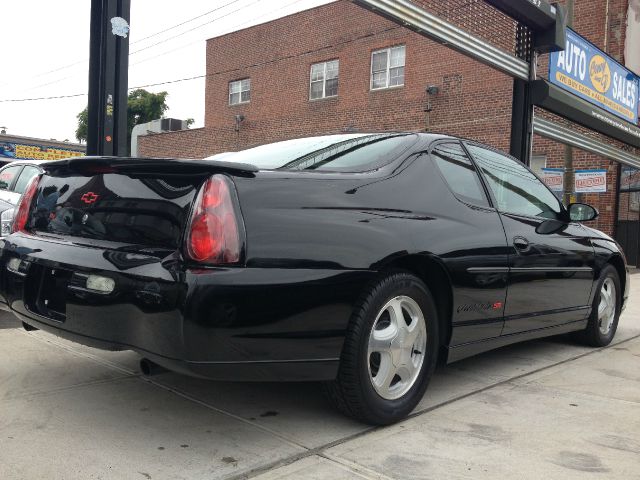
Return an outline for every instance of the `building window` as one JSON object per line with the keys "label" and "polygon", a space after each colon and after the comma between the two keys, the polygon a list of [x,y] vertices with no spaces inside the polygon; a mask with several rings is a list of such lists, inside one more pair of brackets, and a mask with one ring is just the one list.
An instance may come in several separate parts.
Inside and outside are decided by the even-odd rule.
{"label": "building window", "polygon": [[338,95],[339,60],[334,60],[311,65],[310,84],[310,99],[313,100],[336,96]]}
{"label": "building window", "polygon": [[372,52],[371,64],[371,90],[387,88],[404,85],[405,55],[405,46],[403,45]]}
{"label": "building window", "polygon": [[543,155],[533,155],[530,160],[530,167],[538,176],[543,177],[543,169],[546,168],[547,157]]}
{"label": "building window", "polygon": [[229,82],[229,105],[235,105],[250,102],[250,98],[251,80],[249,78],[240,80]]}

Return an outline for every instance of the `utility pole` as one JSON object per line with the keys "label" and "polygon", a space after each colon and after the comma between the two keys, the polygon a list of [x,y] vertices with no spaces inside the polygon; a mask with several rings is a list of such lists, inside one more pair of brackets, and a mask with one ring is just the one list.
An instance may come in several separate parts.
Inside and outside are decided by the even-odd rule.
{"label": "utility pole", "polygon": [[127,110],[130,0],[91,0],[89,87],[87,147],[87,155],[110,156],[127,156]]}
{"label": "utility pole", "polygon": [[[574,190],[575,184],[574,177],[573,147],[565,144],[564,149],[564,176],[563,201],[567,206],[575,200],[575,194]],[[566,8],[567,10],[567,27],[573,27],[574,11],[574,0],[567,0]]]}

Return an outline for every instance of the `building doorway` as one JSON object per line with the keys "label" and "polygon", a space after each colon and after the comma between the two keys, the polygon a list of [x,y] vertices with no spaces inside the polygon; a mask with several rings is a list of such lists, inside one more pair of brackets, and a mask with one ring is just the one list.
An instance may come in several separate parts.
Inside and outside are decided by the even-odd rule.
{"label": "building doorway", "polygon": [[616,231],[616,239],[622,247],[627,258],[628,264],[634,266],[638,266],[640,254],[640,169],[622,165],[621,170]]}

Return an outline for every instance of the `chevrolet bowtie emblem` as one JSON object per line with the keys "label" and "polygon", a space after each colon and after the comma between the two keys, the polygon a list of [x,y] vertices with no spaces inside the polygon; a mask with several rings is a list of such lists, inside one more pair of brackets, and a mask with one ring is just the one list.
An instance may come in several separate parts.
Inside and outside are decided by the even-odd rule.
{"label": "chevrolet bowtie emblem", "polygon": [[93,193],[95,192],[87,192],[81,196],[81,199],[84,203],[89,204],[95,203],[98,199],[100,195]]}

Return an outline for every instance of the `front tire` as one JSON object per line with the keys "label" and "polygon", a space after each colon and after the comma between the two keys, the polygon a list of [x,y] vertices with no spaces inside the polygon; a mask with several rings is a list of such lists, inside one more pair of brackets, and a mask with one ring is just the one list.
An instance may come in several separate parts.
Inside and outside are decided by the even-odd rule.
{"label": "front tire", "polygon": [[612,265],[607,265],[602,271],[596,287],[596,291],[592,307],[592,311],[586,329],[580,333],[580,340],[587,345],[594,347],[603,347],[609,345],[615,336],[621,311],[621,302],[622,294],[619,275],[616,269]]}
{"label": "front tire", "polygon": [[334,381],[326,383],[324,390],[329,401],[339,410],[347,415],[369,424],[384,425],[393,423],[403,418],[413,410],[423,396],[436,365],[439,343],[437,310],[432,296],[425,284],[415,276],[405,273],[395,273],[383,278],[368,291],[353,313],[345,339],[338,376]]}

